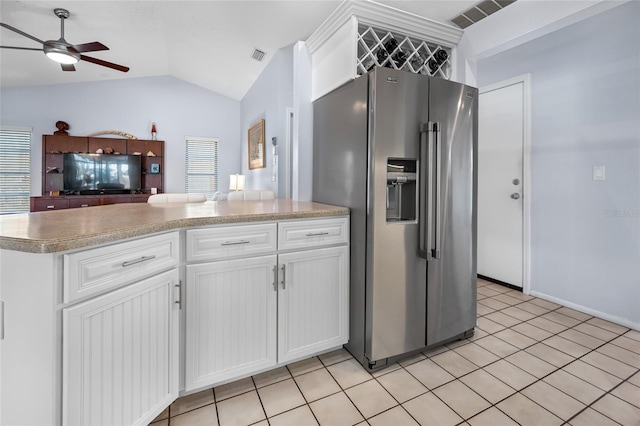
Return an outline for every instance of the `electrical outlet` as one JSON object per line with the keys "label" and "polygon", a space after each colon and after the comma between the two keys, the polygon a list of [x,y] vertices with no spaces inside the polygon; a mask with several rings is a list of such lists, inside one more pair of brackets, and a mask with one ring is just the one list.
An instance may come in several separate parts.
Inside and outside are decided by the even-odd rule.
{"label": "electrical outlet", "polygon": [[596,181],[604,181],[605,179],[605,167],[606,166],[603,165],[599,166],[593,166],[593,180]]}

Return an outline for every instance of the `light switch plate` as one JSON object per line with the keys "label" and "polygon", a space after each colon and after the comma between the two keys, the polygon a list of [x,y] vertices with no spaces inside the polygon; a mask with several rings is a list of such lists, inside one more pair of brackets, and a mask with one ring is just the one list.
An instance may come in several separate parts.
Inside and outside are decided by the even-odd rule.
{"label": "light switch plate", "polygon": [[604,181],[605,179],[605,167],[606,166],[603,165],[599,166],[593,166],[593,180],[596,181]]}

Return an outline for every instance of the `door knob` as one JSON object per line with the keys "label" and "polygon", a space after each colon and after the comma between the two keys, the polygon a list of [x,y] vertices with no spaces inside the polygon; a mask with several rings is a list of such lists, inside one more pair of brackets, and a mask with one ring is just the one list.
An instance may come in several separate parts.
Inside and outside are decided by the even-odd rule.
{"label": "door knob", "polygon": [[520,194],[518,193],[513,193],[510,195],[510,199],[511,198],[515,200],[519,199],[520,198]]}

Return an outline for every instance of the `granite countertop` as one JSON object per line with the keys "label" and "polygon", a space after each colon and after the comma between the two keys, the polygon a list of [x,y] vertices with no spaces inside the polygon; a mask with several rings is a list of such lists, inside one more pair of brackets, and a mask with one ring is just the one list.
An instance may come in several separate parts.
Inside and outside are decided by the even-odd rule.
{"label": "granite countertop", "polygon": [[217,202],[149,204],[145,203],[119,204],[103,206],[0,216],[0,248],[31,253],[52,253],[96,245],[154,233],[189,227],[225,224],[349,215],[349,208],[309,202],[278,199],[261,201],[221,201]]}

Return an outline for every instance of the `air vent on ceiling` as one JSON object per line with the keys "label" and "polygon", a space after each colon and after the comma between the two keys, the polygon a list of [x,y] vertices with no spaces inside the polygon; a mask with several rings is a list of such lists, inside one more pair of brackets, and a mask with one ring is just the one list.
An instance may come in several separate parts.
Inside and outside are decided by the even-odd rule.
{"label": "air vent on ceiling", "polygon": [[485,0],[474,6],[451,20],[452,23],[463,29],[479,21],[516,1],[517,0]]}
{"label": "air vent on ceiling", "polygon": [[252,58],[260,62],[261,62],[266,54],[265,52],[255,48],[252,54]]}

